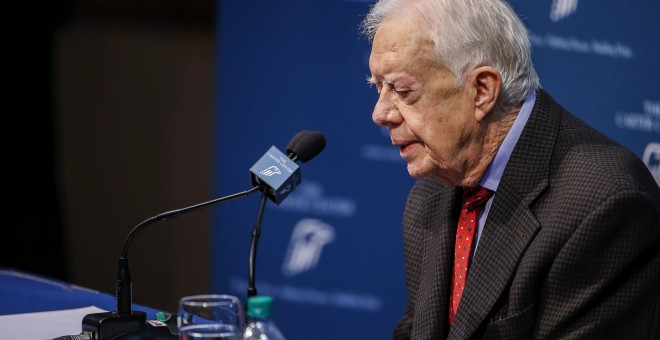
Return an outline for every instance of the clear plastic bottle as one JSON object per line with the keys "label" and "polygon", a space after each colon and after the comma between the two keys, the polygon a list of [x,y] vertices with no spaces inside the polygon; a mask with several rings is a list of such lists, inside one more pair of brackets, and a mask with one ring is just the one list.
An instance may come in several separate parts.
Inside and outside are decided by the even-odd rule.
{"label": "clear plastic bottle", "polygon": [[243,340],[286,340],[276,325],[272,317],[273,301],[272,297],[268,296],[253,296],[248,298],[247,307],[247,311],[248,321],[243,336]]}

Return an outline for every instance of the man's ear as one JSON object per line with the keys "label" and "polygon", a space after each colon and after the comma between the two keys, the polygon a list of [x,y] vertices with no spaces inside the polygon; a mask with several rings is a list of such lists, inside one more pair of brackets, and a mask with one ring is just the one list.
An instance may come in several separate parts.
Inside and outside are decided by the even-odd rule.
{"label": "man's ear", "polygon": [[491,114],[496,106],[500,94],[502,81],[500,73],[494,68],[490,66],[480,66],[472,72],[473,85],[475,90],[476,90],[474,99],[475,109],[475,117],[478,122],[482,122],[489,114]]}

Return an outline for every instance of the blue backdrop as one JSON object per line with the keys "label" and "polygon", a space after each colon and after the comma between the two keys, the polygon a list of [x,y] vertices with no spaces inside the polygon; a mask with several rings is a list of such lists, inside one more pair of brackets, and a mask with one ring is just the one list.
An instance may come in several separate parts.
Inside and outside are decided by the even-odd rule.
{"label": "blue backdrop", "polygon": [[[377,92],[366,84],[370,43],[359,33],[359,23],[373,1],[295,1],[257,2],[235,0],[218,2],[218,31],[214,174],[214,192],[218,197],[250,187],[249,167],[273,144],[283,151],[290,138],[301,129],[318,130],[326,135],[328,146],[316,159],[302,165],[302,185],[279,206],[267,203],[257,258],[257,290],[276,298],[276,321],[289,339],[387,339],[404,310],[406,297],[401,234],[401,219],[406,196],[413,182],[386,133],[372,124],[370,116]],[[638,154],[657,175],[660,171],[660,78],[660,22],[655,15],[660,12],[660,3],[654,0],[614,1],[556,0],[534,1],[511,1],[531,32],[534,61],[544,87],[572,112]],[[259,202],[256,195],[214,209],[213,259],[211,271],[213,291],[233,294],[246,298],[250,237]]]}

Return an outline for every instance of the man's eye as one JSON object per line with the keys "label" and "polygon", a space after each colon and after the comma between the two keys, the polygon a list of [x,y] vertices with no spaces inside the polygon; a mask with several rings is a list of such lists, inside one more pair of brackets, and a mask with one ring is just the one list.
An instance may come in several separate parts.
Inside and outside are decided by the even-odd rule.
{"label": "man's eye", "polygon": [[407,95],[411,93],[409,92],[413,92],[409,89],[394,89],[395,92],[401,96],[404,97],[409,96]]}

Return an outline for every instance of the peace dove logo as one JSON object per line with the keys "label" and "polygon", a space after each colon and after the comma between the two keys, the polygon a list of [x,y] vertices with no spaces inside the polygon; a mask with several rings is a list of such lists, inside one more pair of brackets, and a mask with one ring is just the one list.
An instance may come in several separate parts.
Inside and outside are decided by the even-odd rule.
{"label": "peace dove logo", "polygon": [[334,240],[335,236],[334,228],[330,225],[316,219],[303,219],[296,224],[291,237],[287,254],[282,269],[282,273],[286,276],[293,276],[312,269],[317,266],[320,259],[323,248]]}
{"label": "peace dove logo", "polygon": [[272,176],[276,174],[281,174],[281,173],[280,169],[275,166],[271,166],[261,171],[260,173],[266,176]]}

